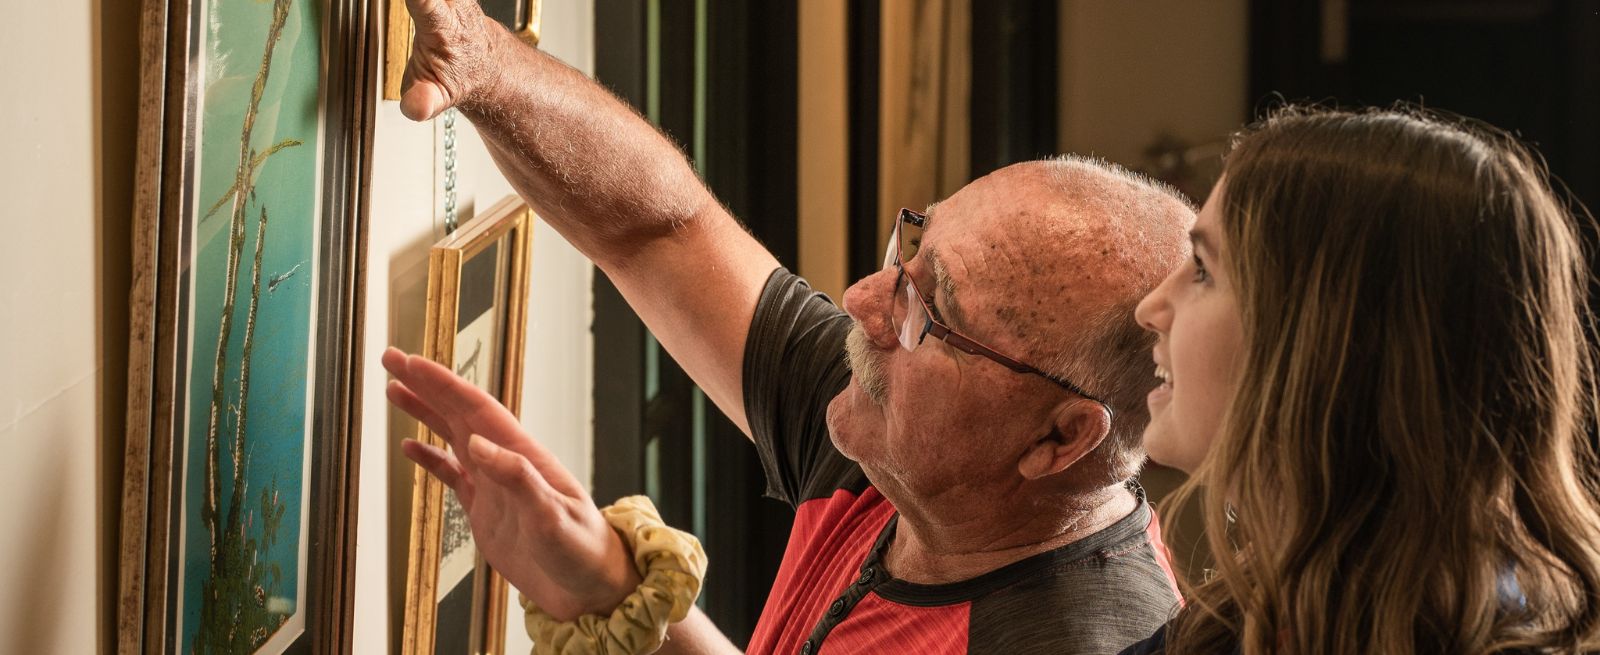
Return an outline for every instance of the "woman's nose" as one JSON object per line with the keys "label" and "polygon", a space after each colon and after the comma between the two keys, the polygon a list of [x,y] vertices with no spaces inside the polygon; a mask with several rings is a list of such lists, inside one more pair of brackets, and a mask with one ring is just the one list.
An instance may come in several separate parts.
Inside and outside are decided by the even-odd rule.
{"label": "woman's nose", "polygon": [[843,297],[843,308],[862,328],[871,343],[881,349],[893,349],[898,341],[893,320],[894,294],[900,273],[898,268],[891,266],[859,281],[847,289]]}
{"label": "woman's nose", "polygon": [[1160,334],[1165,334],[1170,327],[1171,315],[1171,307],[1168,296],[1170,287],[1179,272],[1174,271],[1140,301],[1136,307],[1134,315],[1137,323],[1146,330]]}

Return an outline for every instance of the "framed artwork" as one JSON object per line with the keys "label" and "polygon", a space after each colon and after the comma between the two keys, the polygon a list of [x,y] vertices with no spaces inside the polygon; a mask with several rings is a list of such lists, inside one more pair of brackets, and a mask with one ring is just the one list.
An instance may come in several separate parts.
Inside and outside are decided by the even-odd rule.
{"label": "framed artwork", "polygon": [[358,0],[145,0],[141,15],[141,85],[133,245],[128,416],[118,591],[118,650],[122,653],[332,653],[349,651],[357,451],[366,189],[374,99],[368,90],[375,71],[366,4]]}
{"label": "framed artwork", "polygon": [[[406,5],[406,0],[388,0],[388,17],[383,95],[384,100],[399,100],[406,63],[409,57],[414,36],[413,23]],[[486,16],[499,22],[528,43],[537,46],[540,40],[542,0],[477,0]]]}
{"label": "framed artwork", "polygon": [[[512,195],[470,221],[430,249],[424,355],[448,367],[500,400],[514,414],[520,414],[527,315],[533,211],[520,199]],[[485,564],[475,547],[464,510],[448,487],[419,467],[415,469],[401,653],[408,655],[501,655],[504,651],[507,586],[505,580]],[[419,441],[447,448],[443,439],[419,423]]]}

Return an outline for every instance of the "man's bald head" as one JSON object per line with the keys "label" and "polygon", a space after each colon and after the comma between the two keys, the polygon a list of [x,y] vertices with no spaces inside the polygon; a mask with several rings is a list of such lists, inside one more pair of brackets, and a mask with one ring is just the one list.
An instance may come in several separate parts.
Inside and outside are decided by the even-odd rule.
{"label": "man's bald head", "polygon": [[[1196,209],[1188,198],[1169,185],[1102,160],[1068,156],[1041,162],[1049,169],[1053,187],[1063,198],[1070,219],[1061,223],[1063,230],[1045,236],[1062,245],[1069,260],[1098,263],[1103,266],[1097,277],[1106,304],[1084,316],[1082,333],[1057,342],[1067,347],[1054,360],[1040,364],[1048,371],[1090,384],[1110,401],[1115,411],[1110,435],[1100,451],[1116,478],[1134,475],[1144,459],[1139,437],[1150,416],[1144,399],[1153,384],[1152,335],[1138,326],[1132,315],[1139,301],[1189,254],[1188,230],[1192,227]],[[1086,226],[1099,226],[1082,240],[1069,240],[1070,234]]]}
{"label": "man's bald head", "polygon": [[[1009,166],[972,182],[930,210],[923,228],[912,237],[918,247],[901,267],[889,267],[852,285],[842,300],[857,329],[847,344],[853,382],[829,404],[828,422],[835,447],[862,466],[875,485],[905,502],[964,488],[999,494],[1022,489],[1036,502],[1109,486],[1135,473],[1144,456],[1138,440],[1149,415],[1142,396],[1153,386],[1151,342],[1133,320],[1133,308],[1184,256],[1194,213],[1188,202],[1165,186],[1098,160],[1071,157]],[[916,302],[952,331],[999,354],[1074,383],[1112,408],[1110,415],[1074,394],[1047,389],[1048,382],[1004,368],[973,346],[955,346],[948,337],[926,336],[907,349],[903,336],[924,325],[903,323]],[[921,301],[905,297],[914,289]]]}
{"label": "man's bald head", "polygon": [[999,320],[1010,341],[1021,345],[1019,356],[1050,374],[1072,381],[1111,405],[1113,413],[1110,435],[1096,452],[1106,462],[1109,475],[1119,479],[1134,474],[1144,459],[1138,440],[1149,415],[1143,398],[1152,386],[1151,336],[1134,322],[1133,309],[1188,253],[1187,233],[1194,220],[1193,204],[1170,186],[1102,160],[1071,155],[1009,166],[979,182],[988,185],[1003,185],[1004,193],[985,195],[998,199],[978,231],[988,231],[989,256],[1015,275],[981,304]]}

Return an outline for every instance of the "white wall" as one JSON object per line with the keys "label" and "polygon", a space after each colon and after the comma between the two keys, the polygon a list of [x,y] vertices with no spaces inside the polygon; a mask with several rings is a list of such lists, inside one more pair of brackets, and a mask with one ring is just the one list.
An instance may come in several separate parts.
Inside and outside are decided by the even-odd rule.
{"label": "white wall", "polygon": [[1126,165],[1140,166],[1145,148],[1163,131],[1194,144],[1223,138],[1247,119],[1248,0],[1061,0],[1060,139],[1062,151],[1097,154]]}
{"label": "white wall", "polygon": [[108,0],[7,3],[7,17],[0,24],[0,77],[6,89],[0,112],[5,135],[0,154],[0,372],[0,556],[0,653],[91,653],[110,642],[114,545],[116,541],[126,369],[128,225],[131,198],[134,104],[137,75],[136,38],[128,29],[137,17],[137,3]]}
{"label": "white wall", "polygon": [[[0,650],[20,652],[16,647],[48,647],[63,652],[88,652],[95,648],[95,631],[69,618],[69,609],[86,608],[96,596],[96,500],[97,382],[102,369],[97,346],[97,204],[85,177],[63,176],[63,170],[87,176],[95,166],[94,118],[90,21],[90,2],[22,3],[22,20],[0,27],[0,61],[34,59],[39,51],[60,53],[49,69],[20,69],[4,77],[12,91],[53,101],[49,103],[0,102],[0,124],[9,126],[5,156],[0,158],[0,196],[7,198],[0,253],[0,427],[0,441],[8,453],[0,462],[0,522],[8,527],[0,535]],[[54,22],[75,27],[59,35],[28,27]]]}
{"label": "white wall", "polygon": [[[413,465],[395,447],[401,439],[415,436],[415,423],[388,406],[383,393],[388,378],[378,362],[378,354],[390,344],[414,353],[421,350],[429,246],[443,236],[443,173],[440,160],[442,121],[417,124],[401,116],[398,102],[382,102],[378,108],[375,139],[367,292],[366,359],[363,399],[363,433],[353,642],[357,653],[388,653],[399,634]],[[535,228],[522,422],[583,481],[591,478],[592,416],[592,265],[542,222]],[[593,0],[554,0],[544,3],[542,47],[586,73],[593,72]],[[468,121],[458,121],[458,200],[463,221],[477,208],[485,209],[512,192]],[[509,603],[507,653],[529,653],[520,607]]]}

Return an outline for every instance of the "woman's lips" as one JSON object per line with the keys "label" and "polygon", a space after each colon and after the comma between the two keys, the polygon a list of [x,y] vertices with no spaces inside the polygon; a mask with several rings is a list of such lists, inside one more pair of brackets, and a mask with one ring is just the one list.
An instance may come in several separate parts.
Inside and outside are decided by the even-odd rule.
{"label": "woman's lips", "polygon": [[1147,398],[1147,404],[1152,410],[1158,405],[1164,405],[1170,400],[1172,389],[1171,383],[1163,382],[1148,393]]}

